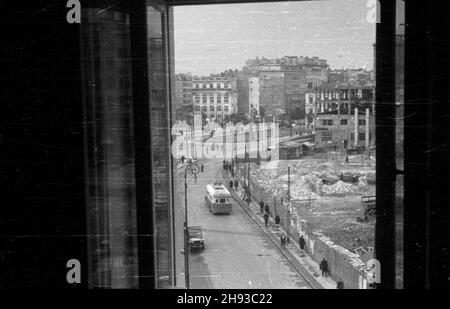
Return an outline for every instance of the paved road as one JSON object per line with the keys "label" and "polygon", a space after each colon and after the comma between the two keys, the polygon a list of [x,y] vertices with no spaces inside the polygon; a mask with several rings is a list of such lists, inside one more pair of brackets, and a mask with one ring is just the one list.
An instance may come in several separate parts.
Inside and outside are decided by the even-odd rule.
{"label": "paved road", "polygon": [[[251,220],[235,202],[231,215],[213,215],[208,211],[204,200],[206,185],[222,178],[222,161],[207,160],[202,162],[205,166],[205,172],[198,175],[197,184],[192,178],[188,183],[189,225],[201,225],[204,230],[204,236],[206,243],[205,251],[198,253],[190,253],[190,266],[191,288],[213,288],[217,289],[236,288],[257,288],[262,289],[285,288],[309,288],[309,286],[289,263],[285,259],[274,245]],[[184,209],[184,189],[182,181],[176,181],[175,185],[177,224],[178,235],[177,240],[177,262],[179,266],[177,273],[178,285],[182,285],[184,281],[183,257],[179,252],[183,245],[182,228]]]}

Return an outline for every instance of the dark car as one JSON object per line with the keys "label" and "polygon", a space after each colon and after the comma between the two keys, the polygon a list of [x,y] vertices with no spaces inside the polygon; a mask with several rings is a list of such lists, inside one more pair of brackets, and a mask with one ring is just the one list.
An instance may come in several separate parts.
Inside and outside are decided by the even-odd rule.
{"label": "dark car", "polygon": [[189,248],[191,251],[198,250],[202,251],[205,249],[204,238],[203,240],[202,230],[200,226],[192,226],[188,227],[188,233],[189,237],[188,244]]}

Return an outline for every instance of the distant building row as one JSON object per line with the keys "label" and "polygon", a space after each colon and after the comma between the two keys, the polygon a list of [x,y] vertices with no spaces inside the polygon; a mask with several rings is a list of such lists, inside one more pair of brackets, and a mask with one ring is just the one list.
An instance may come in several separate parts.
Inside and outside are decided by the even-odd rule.
{"label": "distant building row", "polygon": [[173,100],[176,107],[177,119],[184,120],[197,113],[203,114],[206,118],[220,122],[226,120],[227,116],[234,114],[251,119],[257,118],[286,116],[290,119],[305,119],[307,111],[307,96],[318,89],[328,87],[330,83],[337,83],[350,85],[354,87],[373,87],[373,71],[361,70],[330,70],[326,61],[317,57],[312,58],[293,56],[286,56],[282,58],[271,59],[261,58],[247,60],[241,71],[230,70],[220,74],[200,77],[186,74],[177,74],[175,82],[175,90]]}

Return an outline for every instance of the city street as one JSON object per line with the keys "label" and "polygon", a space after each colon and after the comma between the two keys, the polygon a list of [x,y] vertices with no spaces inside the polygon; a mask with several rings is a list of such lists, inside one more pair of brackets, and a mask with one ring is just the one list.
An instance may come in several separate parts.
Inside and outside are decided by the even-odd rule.
{"label": "city street", "polygon": [[[196,225],[202,226],[206,249],[202,252],[194,252],[189,254],[191,288],[213,288],[217,289],[230,288],[308,288],[310,287],[281,254],[274,245],[239,206],[235,201],[233,205],[232,213],[228,215],[213,215],[207,208],[204,198],[206,190],[206,185],[222,179],[222,160],[204,160],[199,162],[204,164],[205,168],[204,173],[199,173],[196,183],[193,176],[188,176],[188,214],[189,226]],[[177,175],[175,183],[176,241],[177,269],[177,285],[182,286],[184,282],[184,258],[180,251],[183,247],[184,193],[184,181],[182,176]]]}

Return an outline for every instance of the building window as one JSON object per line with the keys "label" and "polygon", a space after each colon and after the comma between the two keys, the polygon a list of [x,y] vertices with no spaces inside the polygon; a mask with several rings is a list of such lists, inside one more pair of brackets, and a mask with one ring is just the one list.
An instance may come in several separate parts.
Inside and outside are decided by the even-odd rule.
{"label": "building window", "polygon": [[217,106],[217,111],[221,111],[221,106],[219,106],[221,105]]}
{"label": "building window", "polygon": [[195,108],[196,111],[200,111],[200,106],[197,105]]}
{"label": "building window", "polygon": [[214,112],[214,106],[210,106],[210,111]]}
{"label": "building window", "polygon": [[327,131],[323,131],[322,134],[322,141],[332,141],[332,132]]}
{"label": "building window", "polygon": [[322,125],[325,126],[332,126],[333,124],[333,120],[331,119],[322,119]]}
{"label": "building window", "polygon": [[228,96],[224,96],[224,102],[227,103],[228,103],[229,97]]}
{"label": "building window", "polygon": [[207,89],[205,88],[207,88],[205,83],[204,85],[203,83],[203,88]]}
{"label": "building window", "polygon": [[340,122],[341,125],[347,125],[347,119],[341,119]]}
{"label": "building window", "polygon": [[213,83],[210,83],[210,88],[214,88],[214,87]]}
{"label": "building window", "polygon": [[363,126],[366,125],[366,120],[364,119],[359,119],[358,122],[359,126]]}
{"label": "building window", "polygon": [[195,101],[196,103],[200,103],[200,97],[199,96],[195,96]]}
{"label": "building window", "polygon": [[220,83],[217,83],[217,88],[220,89],[221,87]]}
{"label": "building window", "polygon": [[196,88],[200,88],[199,84],[197,82],[195,85]]}
{"label": "building window", "polygon": [[214,96],[211,95],[210,98],[210,103],[214,103]]}
{"label": "building window", "polygon": [[365,140],[365,133],[360,133],[359,132],[358,137],[360,141]]}
{"label": "building window", "polygon": [[206,113],[207,111],[207,107],[205,106],[202,107],[202,112]]}
{"label": "building window", "polygon": [[203,95],[203,103],[207,103],[207,96],[205,95]]}
{"label": "building window", "polygon": [[228,106],[224,106],[224,111],[227,112],[228,112],[229,109]]}
{"label": "building window", "polygon": [[224,88],[228,88],[228,83],[224,83]]}

